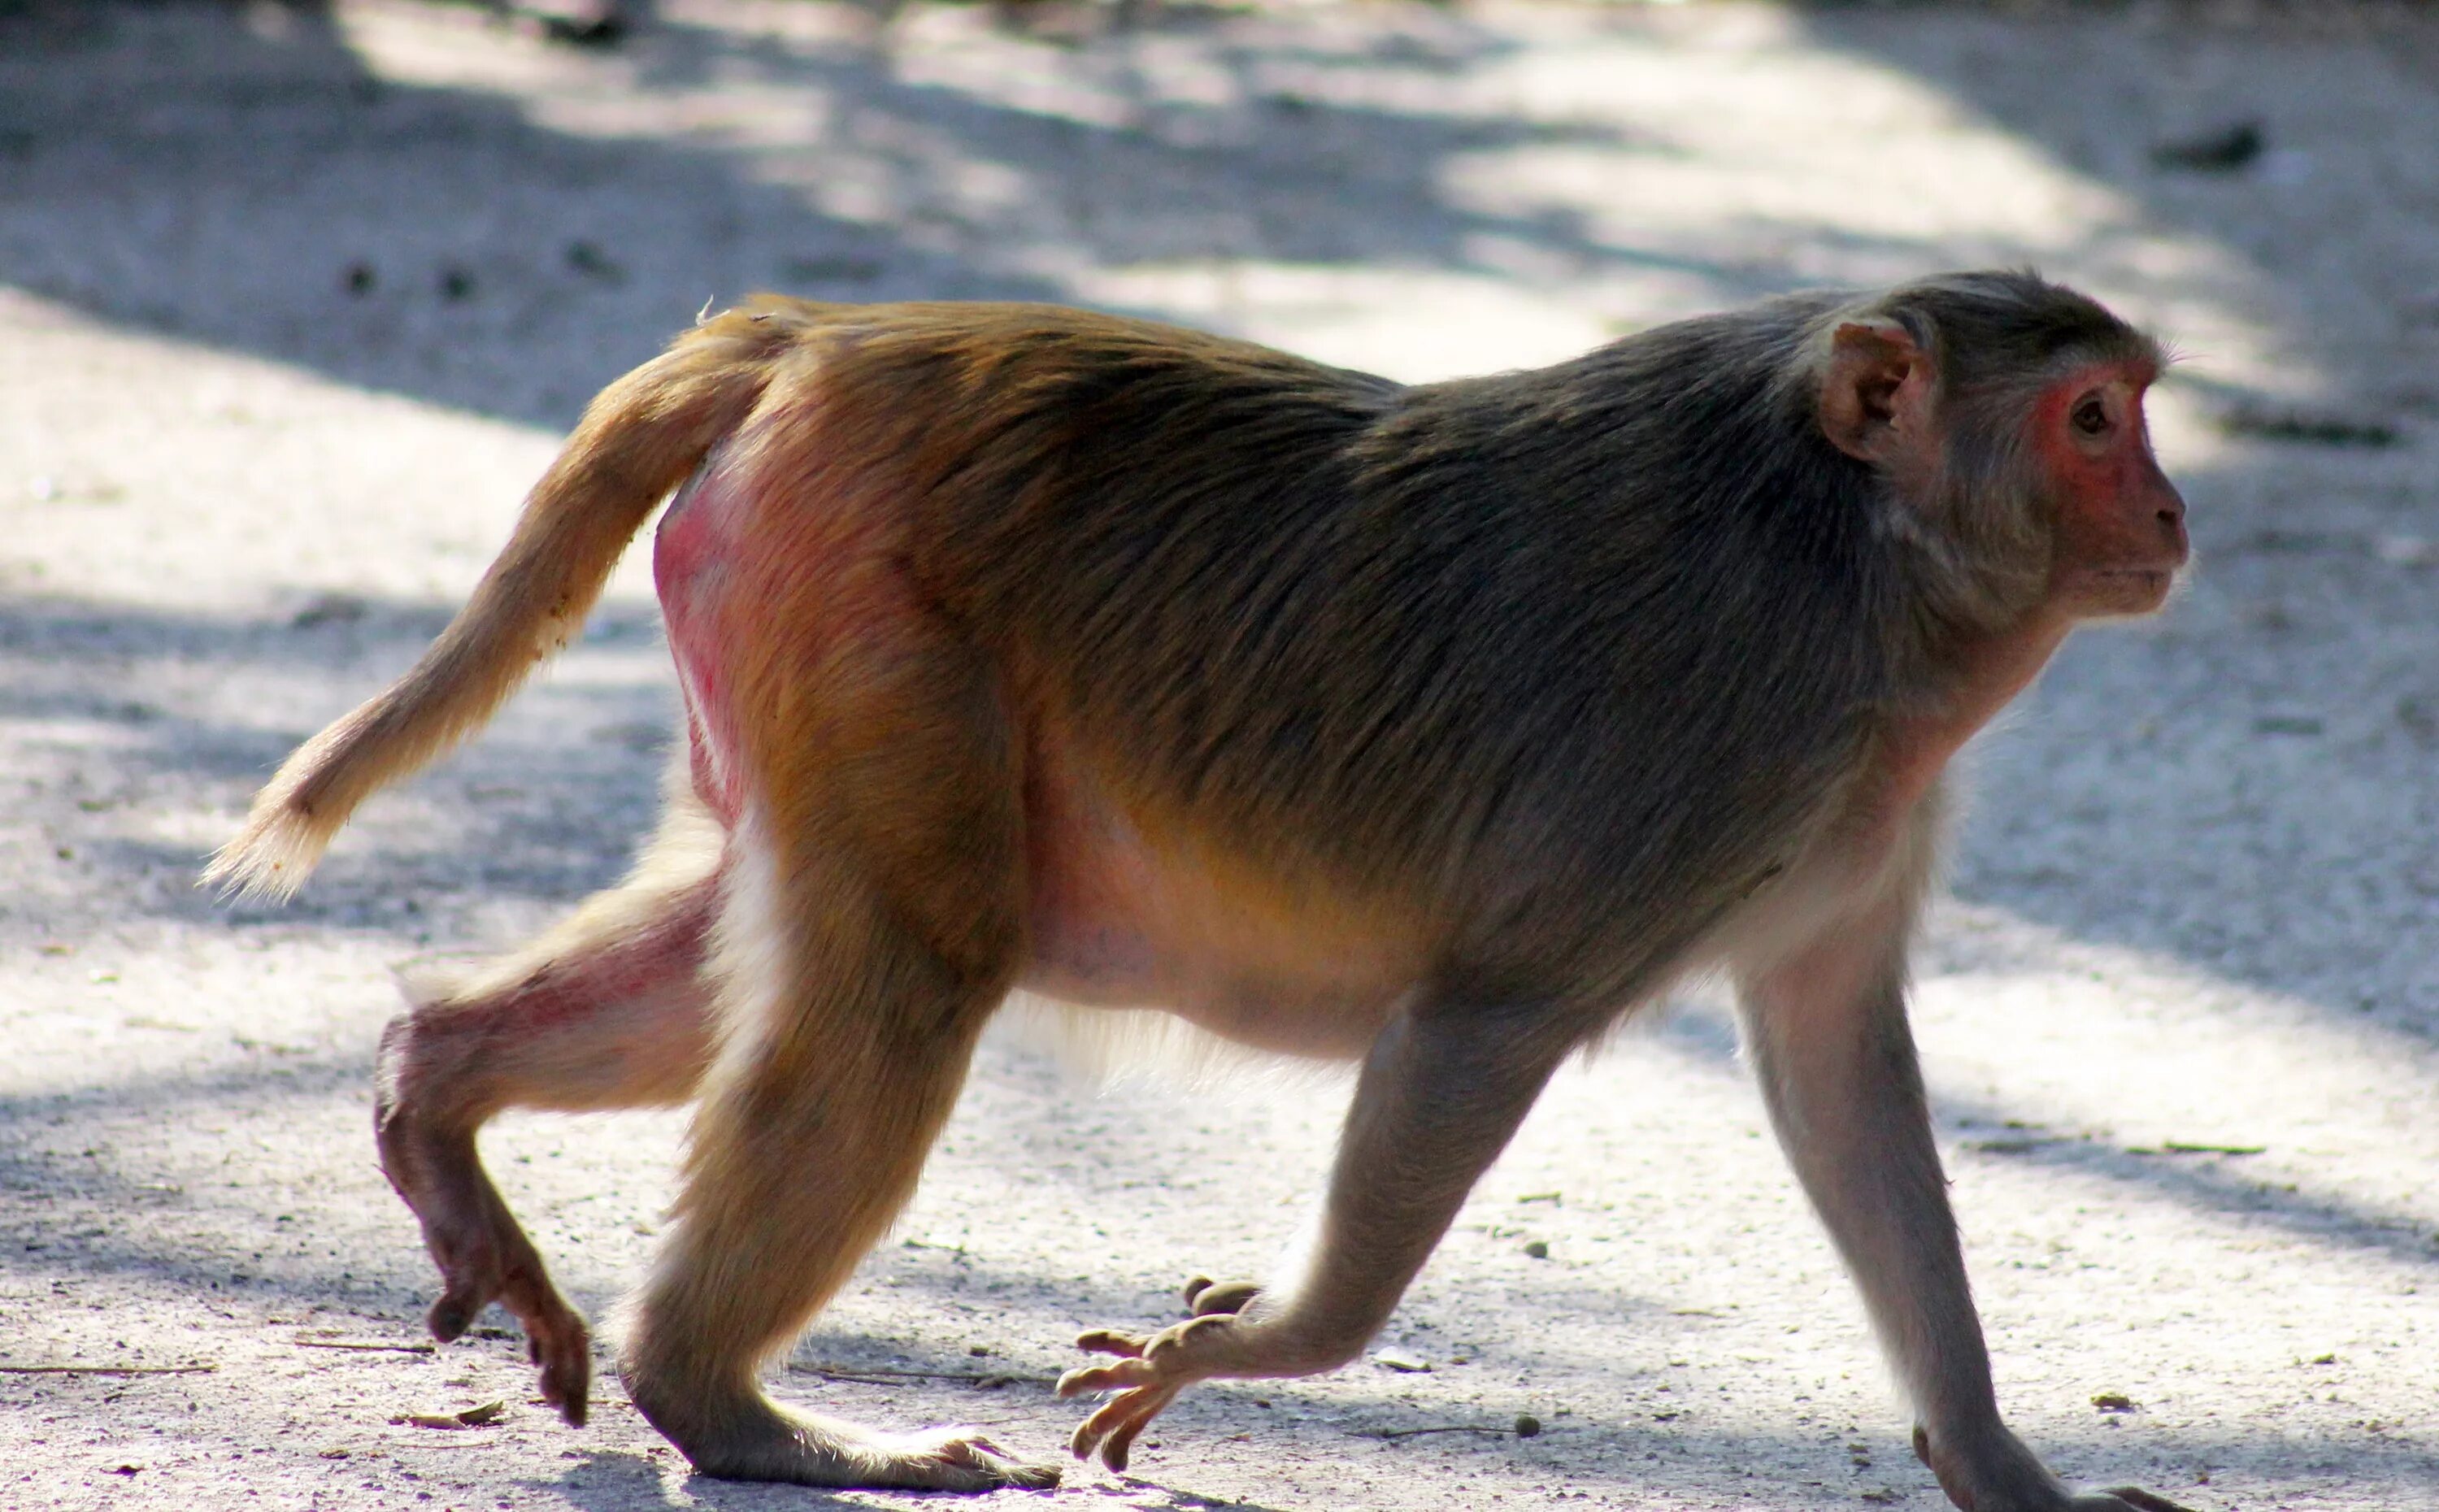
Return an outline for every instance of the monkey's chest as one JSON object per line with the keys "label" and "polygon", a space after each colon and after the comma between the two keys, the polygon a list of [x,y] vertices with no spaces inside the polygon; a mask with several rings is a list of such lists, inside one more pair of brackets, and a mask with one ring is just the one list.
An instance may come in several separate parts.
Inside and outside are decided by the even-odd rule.
{"label": "monkey's chest", "polygon": [[1068,762],[1055,756],[1038,761],[1026,791],[1028,954],[1022,986],[1044,996],[1087,1007],[1164,1008],[1231,1041],[1276,1053],[1329,1058],[1361,1057],[1420,974],[1415,944],[1377,910],[1204,842],[1180,827],[1128,810]]}

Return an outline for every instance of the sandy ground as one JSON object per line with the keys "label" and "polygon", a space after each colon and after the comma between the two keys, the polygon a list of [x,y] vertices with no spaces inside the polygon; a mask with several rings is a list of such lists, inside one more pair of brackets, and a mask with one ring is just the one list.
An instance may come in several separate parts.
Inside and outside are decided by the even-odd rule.
{"label": "sandy ground", "polygon": [[[675,0],[623,49],[566,51],[442,7],[0,6],[0,1507],[726,1508],[906,1504],[693,1479],[606,1382],[595,1425],[571,1432],[538,1406],[508,1332],[435,1352],[418,1341],[429,1266],[371,1161],[366,1067],[401,959],[507,942],[612,877],[648,817],[671,703],[652,608],[632,563],[587,639],[475,749],[369,811],[295,906],[220,909],[189,879],[284,749],[402,667],[463,594],[582,398],[712,300],[765,286],[838,297],[1040,295],[1172,314],[1413,378],[1544,361],[1638,325],[1803,283],[2031,259],[2152,323],[2188,354],[2155,415],[2204,563],[2164,622],[2080,638],[1978,760],[1980,798],[1922,975],[1918,1022],[2006,1406],[2070,1476],[2145,1482],[2199,1508],[2416,1508],[2439,1492],[2439,17],[2408,8],[1901,10],[1155,8],[1135,22],[1049,7],[1011,28],[976,10]],[[1381,1343],[1431,1367],[1193,1393],[1124,1480],[1079,1468],[1058,1499],[1117,1507],[1932,1507],[1850,1292],[1782,1168],[1717,1006],[1695,998],[1560,1083],[1479,1193]],[[1054,1452],[1077,1414],[1046,1394],[1078,1326],[1162,1319],[1186,1272],[1254,1272],[1294,1227],[1327,1151],[1342,1084],[1091,1088],[1016,1041],[993,1044],[903,1230],[796,1351],[778,1391],[878,1422],[980,1421],[1023,1451]],[[569,1290],[597,1317],[650,1254],[681,1123],[639,1117],[505,1119],[489,1154]],[[2163,168],[2151,149],[2253,119],[2267,151],[2229,172]],[[444,1432],[392,1419],[497,1400],[498,1426]]]}

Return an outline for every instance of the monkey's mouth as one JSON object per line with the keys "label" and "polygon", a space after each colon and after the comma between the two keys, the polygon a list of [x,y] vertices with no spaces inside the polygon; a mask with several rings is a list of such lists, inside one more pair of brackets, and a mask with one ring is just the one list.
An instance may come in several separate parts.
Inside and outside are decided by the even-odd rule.
{"label": "monkey's mouth", "polygon": [[2099,581],[2100,592],[2110,602],[2110,609],[2116,613],[2141,614],[2157,611],[2163,606],[2174,592],[2179,576],[2178,567],[2163,567],[2116,569],[2101,574]]}
{"label": "monkey's mouth", "polygon": [[2101,618],[2148,614],[2162,607],[2174,590],[2180,570],[2175,566],[2101,568],[2091,571],[2072,596],[2081,603],[2078,614]]}

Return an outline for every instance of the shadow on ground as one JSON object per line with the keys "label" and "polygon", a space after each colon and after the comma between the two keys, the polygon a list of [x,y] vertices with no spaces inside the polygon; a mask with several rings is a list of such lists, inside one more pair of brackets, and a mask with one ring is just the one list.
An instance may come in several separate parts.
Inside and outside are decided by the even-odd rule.
{"label": "shadow on ground", "polygon": [[[1455,205],[1438,187],[1451,159],[1532,140],[1665,155],[1672,141],[1332,102],[1294,80],[1344,68],[1454,78],[1495,62],[1504,44],[1460,14],[1435,14],[1362,46],[1228,39],[1229,16],[1187,6],[1148,9],[1139,31],[1093,52],[1089,87],[1062,105],[904,73],[881,37],[799,49],[661,19],[625,53],[628,85],[647,95],[730,91],[823,112],[825,152],[762,147],[717,112],[678,137],[636,129],[607,89],[594,113],[545,120],[504,95],[375,78],[324,12],[188,5],[135,57],[103,47],[125,10],[37,6],[0,17],[0,280],[116,322],[483,414],[552,428],[700,305],[764,286],[828,297],[1058,297],[1065,268],[1134,260],[1239,258],[1499,274],[1533,258],[1561,269],[1666,268],[1732,301],[1793,282],[1785,265],[1601,240],[1566,216],[1489,216]],[[2237,471],[2184,475],[2229,616],[2089,640],[1998,753],[1959,891],[2075,937],[2172,955],[2354,1020],[2371,998],[2389,1026],[2428,1040],[2439,1016],[2423,941],[2439,936],[2439,794],[2392,780],[2435,746],[2405,710],[2439,673],[2365,652],[2363,626],[2439,627],[2427,581],[2385,573],[2357,535],[2264,545],[2275,515]],[[294,906],[226,914],[181,885],[199,853],[122,820],[165,799],[227,812],[293,744],[427,640],[447,608],[373,599],[321,624],[165,614],[139,604],[18,600],[0,607],[0,716],[43,757],[104,736],[106,774],[58,807],[77,831],[78,893],[155,919],[354,931],[413,948],[397,899],[570,901],[613,878],[650,821],[669,709],[665,674],[583,678],[537,690],[495,733],[408,795],[418,823],[371,824]],[[343,1100],[366,1074],[361,1058],[315,1057],[123,1080],[69,1096],[0,1100],[0,1184],[37,1248],[0,1253],[0,1272],[127,1278],[411,1309],[429,1283],[412,1248],[383,1250],[377,1265],[302,1253],[235,1280],[217,1241],[89,1227],[99,1216],[167,1204],[164,1171],[97,1164],[53,1137],[63,1121],[136,1125],[289,1100]],[[2222,241],[2275,282],[2290,240],[2249,240],[2240,181],[2190,185],[2150,165],[2150,138],[2212,123],[2162,113],[2096,137],[1997,51],[1932,46],[1897,17],[1807,14],[1812,37],[1908,73],[2187,233]],[[2297,1237],[2430,1268],[2430,1245],[2400,1214],[2247,1180],[2242,1167],[2057,1140],[2012,1155],[2070,1179],[2144,1187],[2198,1213],[2244,1214]],[[1625,1492],[1634,1465],[1666,1457],[1731,1467],[1805,1450],[1799,1442],[1675,1421],[1569,1425],[1551,1440],[1595,1444]],[[2339,876],[2360,892],[2341,926],[2179,845],[2204,827],[2236,834],[2247,863],[2275,877]],[[996,1147],[1004,1184],[1066,1184],[1115,1204],[1114,1178],[1061,1165],[1075,1131],[1045,1120]],[[2292,1446],[2181,1434],[2147,1447],[2277,1482],[2329,1468]],[[648,1456],[600,1453],[546,1485],[584,1505],[660,1499],[665,1475]],[[1099,1136],[1129,1151],[1128,1182],[1193,1183],[1153,1117],[1098,1106]],[[1163,83],[1151,42],[1208,34],[1219,80],[1198,104]],[[1638,1322],[1638,1300],[1571,1290],[1556,1276],[1525,1284],[1545,1316]],[[1125,1314],[1134,1290],[1063,1279],[1035,1311]],[[586,640],[598,652],[649,648],[650,614],[614,608]],[[718,1506],[810,1505],[803,1495],[686,1481],[683,1492]],[[2358,1474],[2415,1492],[2439,1484],[2439,1467],[2392,1454]],[[1273,1432],[1334,1433],[1405,1422],[1384,1391],[1340,1421]],[[319,713],[266,715],[244,690],[303,681]],[[909,1285],[1044,1288],[1041,1275],[953,1279],[912,1269]],[[2259,651],[2235,678],[2199,650],[2228,634]],[[2141,99],[2142,57],[2092,54]],[[2394,495],[2399,521],[2430,520],[2428,487]],[[2114,1447],[2097,1431],[2063,1448],[2090,1461]],[[2267,598],[2288,603],[2287,629],[2248,614]],[[2341,375],[2362,364],[2326,348],[2314,356]],[[2025,1109],[1950,1108],[1995,1124]],[[1233,1398],[1217,1420],[1261,1426]],[[2308,347],[2310,309],[2287,316]]]}
{"label": "shadow on ground", "polygon": [[[2275,329],[2312,413],[2399,434],[2396,447],[2254,440],[2216,473],[2178,472],[2191,504],[2200,589],[2153,631],[2087,633],[2047,679],[2038,707],[1998,741],[1956,890],[2080,939],[2131,946],[2320,1005],[2343,1023],[2370,1016],[2426,1043],[2438,1038],[2439,835],[2439,598],[2427,573],[2381,561],[2382,546],[2439,538],[2439,504],[2423,459],[2439,429],[2439,175],[2418,144],[2439,132],[2439,96],[2412,84],[2439,56],[2439,35],[2405,8],[2336,6],[2227,24],[2203,7],[2155,7],[2133,19],[2069,6],[1921,27],[1905,9],[1796,8],[1808,42],[1909,75],[1953,105],[2120,197],[2132,212],[2113,238],[2081,252],[2092,266],[2136,284],[2163,281],[2141,266],[2140,235],[2161,231],[2214,248],[2218,271],[2192,273]],[[2252,129],[2258,139],[2229,161],[2190,164],[2192,146]],[[2099,81],[2070,103],[2049,82],[2052,68]],[[2367,69],[2394,75],[2394,89],[2356,88]]]}
{"label": "shadow on ground", "polygon": [[[1291,86],[1299,75],[1392,69],[1429,80],[1482,65],[1504,44],[1456,16],[1418,10],[1416,27],[1366,44],[1225,40],[1230,12],[1193,5],[1147,7],[1084,59],[1079,110],[906,77],[884,31],[802,48],[663,17],[624,48],[621,80],[639,97],[721,96],[821,119],[817,146],[757,147],[744,127],[650,135],[639,125],[555,130],[501,95],[375,78],[322,10],[195,4],[142,31],[165,57],[109,47],[125,7],[51,8],[0,21],[0,280],[134,327],[309,366],[343,381],[554,428],[698,308],[762,288],[831,298],[1058,297],[1059,270],[1100,263],[1260,258],[1306,263],[1485,270],[1484,244],[1521,246],[1568,266],[1669,267],[1716,283],[1729,299],[1786,281],[1674,248],[1614,246],[1559,212],[1508,218],[1464,211],[1438,191],[1440,169],[1455,156],[1534,141],[1670,151],[1603,131],[1332,102]],[[1156,79],[1144,51],[1169,34],[1211,34],[1200,55],[1222,79],[1184,97]]]}
{"label": "shadow on ground", "polygon": [[[1787,258],[1728,258],[1664,240],[1623,245],[1558,211],[1490,215],[1455,204],[1442,180],[1465,155],[1531,142],[1663,155],[1685,151],[1663,135],[1437,114],[1396,91],[1324,91],[1314,79],[1458,80],[1501,62],[1513,44],[1457,11],[1423,10],[1364,34],[1268,25],[1199,5],[1028,9],[1059,63],[1056,87],[911,68],[878,23],[790,43],[659,16],[613,55],[596,98],[545,119],[507,93],[376,78],[323,10],[190,4],[144,18],[141,48],[114,45],[126,8],[36,6],[0,20],[0,280],[134,326],[305,365],[347,382],[552,428],[694,309],[765,285],[828,297],[1057,297],[1064,271],[1114,264],[1233,259],[1517,275],[1518,256],[1558,276],[1609,268],[1669,268],[1730,302],[1795,282]],[[2318,738],[2258,740],[2253,721],[2297,729],[2298,689],[2334,689],[2307,634],[2260,637],[2231,729],[2223,667],[2175,654],[2191,614],[2159,634],[2076,651],[2050,681],[2066,721],[2028,721],[2007,749],[2002,796],[1960,878],[1961,891],[2084,937],[2127,943],[2354,1013],[2365,998],[2421,1036],[2439,1023],[2439,984],[2409,943],[2439,929],[2439,873],[2398,838],[2439,823],[2439,797],[2426,788],[2368,801],[2402,755],[2429,757],[2439,674],[2423,665],[2366,665],[2388,719]],[[2269,285],[2359,302],[2439,278],[2428,250],[2365,243],[2349,279],[2284,277],[2334,247],[2274,180],[2300,151],[2325,175],[2407,152],[2305,111],[2281,118],[2218,54],[2087,25],[2072,14],[1935,28],[1846,9],[1794,12],[1814,42],[1900,70],[2141,208],[2136,221],[2218,243]],[[2423,625],[2439,644],[2439,601],[2414,585],[2362,592],[2366,541],[2338,533],[2317,543],[2269,512],[2255,478],[2187,475],[2206,572],[2252,599],[2317,594],[2339,641],[2370,623]],[[2178,855],[2176,833],[2234,824],[2265,868],[2347,868],[2375,897],[2367,927],[2336,933]],[[2394,353],[2348,353],[2317,341],[2313,306],[2301,292],[2272,314],[2341,390],[2361,374],[2394,369],[2382,415],[2423,402],[2430,353],[2404,327]],[[2106,116],[2066,108],[2009,57],[2027,26],[2078,42],[2080,65],[2123,80]],[[2266,118],[2270,151],[2242,173],[2182,173],[2154,161],[2154,145],[2228,120]],[[676,133],[621,112],[621,100],[687,98],[705,119]],[[756,140],[754,112],[811,116],[813,146]],[[2439,531],[2425,489],[2396,494],[2396,529]],[[1851,237],[1832,226],[1784,225],[1772,233],[1796,247]],[[1184,39],[1206,74],[1181,85],[1166,45]],[[501,40],[502,67],[548,70],[549,57]],[[2341,775],[2333,785],[2290,780],[2303,755]],[[2177,774],[2174,790],[2122,779],[2145,768]],[[2135,705],[2160,711],[2145,724],[2094,717]],[[2192,781],[2196,750],[2225,760]],[[1933,246],[1885,249],[1928,263]]]}
{"label": "shadow on ground", "polygon": [[[307,735],[395,676],[448,620],[449,609],[358,596],[313,606],[297,617],[264,618],[170,612],[141,604],[21,598],[0,605],[0,720],[11,727],[20,775],[45,788],[32,802],[62,816],[50,827],[85,890],[142,916],[218,924],[398,928],[395,904],[438,907],[489,894],[568,903],[614,879],[658,812],[658,770],[671,738],[673,702],[654,613],[628,604],[602,607],[560,673],[527,689],[507,717],[437,772],[379,804],[364,820],[376,844],[343,843],[305,891],[286,904],[226,903],[192,884],[205,848],[160,839],[142,825],[147,809],[191,806],[235,818],[258,785]],[[589,656],[613,661],[609,676],[578,677]],[[23,898],[0,901],[0,919],[29,909]],[[277,706],[297,711],[295,724],[265,715]]]}

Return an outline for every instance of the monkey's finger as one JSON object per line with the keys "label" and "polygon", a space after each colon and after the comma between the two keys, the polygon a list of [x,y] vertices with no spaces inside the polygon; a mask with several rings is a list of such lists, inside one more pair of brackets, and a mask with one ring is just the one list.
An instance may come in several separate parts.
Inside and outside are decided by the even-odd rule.
{"label": "monkey's finger", "polygon": [[1142,1392],[1130,1391],[1103,1404],[1079,1423],[1071,1437],[1070,1450],[1078,1459],[1091,1458],[1109,1434],[1127,1415],[1130,1406]]}
{"label": "monkey's finger", "polygon": [[1214,1277],[1198,1273],[1189,1277],[1183,1287],[1183,1299],[1189,1311],[1196,1310],[1199,1296],[1214,1285]]}
{"label": "monkey's finger", "polygon": [[1072,1456],[1079,1460],[1090,1459],[1101,1434],[1095,1425],[1100,1421],[1101,1414],[1097,1411],[1078,1423],[1071,1435],[1069,1447]]}
{"label": "monkey's finger", "polygon": [[1158,1378],[1158,1369],[1139,1360],[1128,1359],[1108,1365],[1077,1367],[1061,1376],[1055,1393],[1063,1398],[1094,1392],[1130,1389],[1149,1384]]}
{"label": "monkey's finger", "polygon": [[1140,1357],[1149,1342],[1146,1337],[1107,1329],[1094,1329],[1079,1335],[1076,1342],[1077,1347],[1091,1352],[1117,1355],[1130,1358]]}
{"label": "monkey's finger", "polygon": [[1124,1472],[1130,1461],[1131,1446],[1139,1434],[1177,1396],[1180,1388],[1170,1387],[1133,1393],[1126,1400],[1135,1408],[1102,1442],[1101,1460],[1113,1472]]}
{"label": "monkey's finger", "polygon": [[1207,1286],[1201,1290],[1198,1297],[1189,1299],[1190,1309],[1198,1316],[1234,1315],[1241,1311],[1262,1290],[1257,1284],[1247,1282],[1233,1282]]}
{"label": "monkey's finger", "polygon": [[1071,1451],[1078,1458],[1093,1458],[1096,1450],[1103,1463],[1113,1471],[1124,1471],[1128,1462],[1130,1446],[1145,1425],[1173,1399],[1181,1388],[1171,1386],[1130,1391],[1102,1406],[1079,1424],[1071,1439]]}

